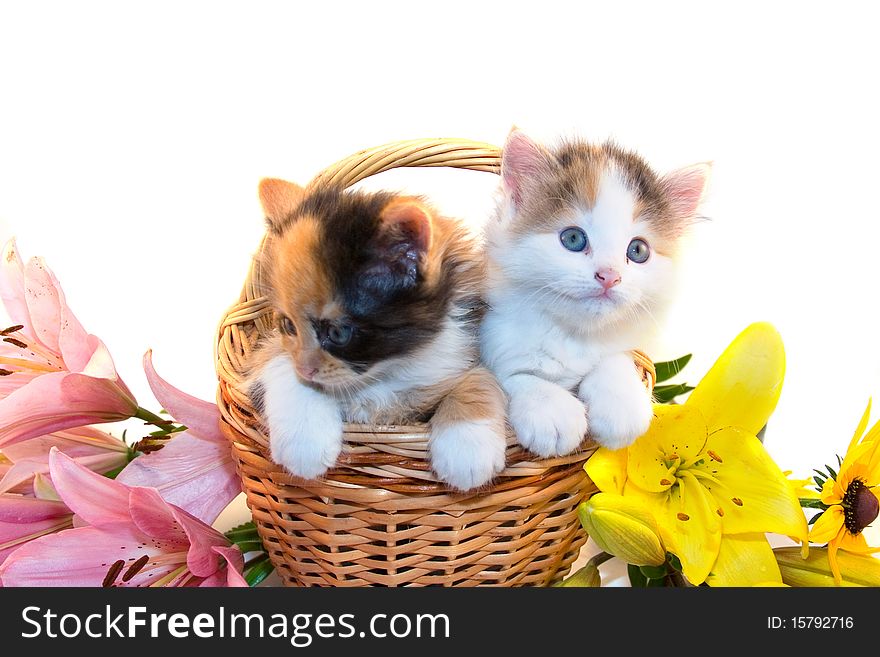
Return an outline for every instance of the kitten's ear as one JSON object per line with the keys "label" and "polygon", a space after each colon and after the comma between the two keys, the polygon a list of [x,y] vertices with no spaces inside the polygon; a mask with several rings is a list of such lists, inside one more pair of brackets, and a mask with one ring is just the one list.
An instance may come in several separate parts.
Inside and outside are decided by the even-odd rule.
{"label": "kitten's ear", "polygon": [[265,178],[259,184],[259,197],[270,231],[279,232],[285,220],[299,204],[304,194],[303,188],[293,183],[281,179]]}
{"label": "kitten's ear", "polygon": [[417,251],[421,253],[426,252],[430,246],[432,231],[430,212],[420,203],[414,199],[402,199],[391,203],[384,208],[380,216],[382,234],[384,239]]}
{"label": "kitten's ear", "polygon": [[380,216],[380,229],[373,247],[373,259],[364,272],[363,282],[370,286],[387,290],[411,287],[417,284],[420,260],[430,247],[432,236],[431,212],[415,199],[400,199],[391,203],[384,208]]}
{"label": "kitten's ear", "polygon": [[679,169],[663,176],[661,181],[671,205],[672,210],[676,217],[684,219],[694,217],[704,193],[711,170],[711,162],[704,162]]}
{"label": "kitten's ear", "polygon": [[523,132],[515,127],[509,133],[502,152],[501,175],[503,187],[512,200],[515,206],[520,206],[528,189],[537,181],[545,177],[551,172],[554,158],[548,150],[534,141]]}

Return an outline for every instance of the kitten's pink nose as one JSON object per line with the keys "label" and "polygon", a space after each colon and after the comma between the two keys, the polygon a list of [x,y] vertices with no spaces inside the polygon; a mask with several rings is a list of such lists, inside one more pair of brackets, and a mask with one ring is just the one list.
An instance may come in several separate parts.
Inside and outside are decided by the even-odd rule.
{"label": "kitten's pink nose", "polygon": [[319,367],[310,362],[296,363],[296,372],[304,379],[308,381],[312,380],[319,369]]}
{"label": "kitten's pink nose", "polygon": [[311,381],[317,372],[319,368],[298,366],[296,368],[297,372],[303,379]]}
{"label": "kitten's pink nose", "polygon": [[596,279],[602,286],[606,290],[610,289],[621,282],[621,277],[617,270],[610,268],[604,268],[596,271],[595,276]]}

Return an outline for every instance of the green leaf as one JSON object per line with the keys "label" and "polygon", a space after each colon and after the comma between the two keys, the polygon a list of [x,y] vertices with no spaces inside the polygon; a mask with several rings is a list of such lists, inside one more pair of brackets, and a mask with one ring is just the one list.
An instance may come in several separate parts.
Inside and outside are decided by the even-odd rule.
{"label": "green leaf", "polygon": [[824,511],[829,507],[819,499],[813,498],[799,498],[800,505],[804,508],[815,508],[820,509]]}
{"label": "green leaf", "polygon": [[675,554],[669,553],[667,555],[667,562],[672,569],[679,572],[682,572],[683,568],[680,560]]}
{"label": "green leaf", "polygon": [[243,540],[233,541],[239,548],[243,554],[256,551],[264,551],[265,549],[261,540],[257,539],[258,540]]}
{"label": "green leaf", "polygon": [[627,570],[630,581],[632,587],[637,588],[643,588],[648,586],[648,580],[641,571],[640,567],[629,564],[627,566]]}
{"label": "green leaf", "polygon": [[112,470],[108,472],[104,473],[104,476],[110,479],[115,479],[119,474],[119,473],[127,466],[123,465]]}
{"label": "green leaf", "polygon": [[660,566],[640,566],[641,573],[650,580],[663,579],[667,574],[667,569],[665,564]]}
{"label": "green leaf", "polygon": [[826,468],[830,474],[832,478],[836,481],[838,476],[837,472],[830,466],[826,464]]}
{"label": "green leaf", "polygon": [[648,580],[647,587],[651,588],[658,587],[667,587],[667,581],[666,577],[656,579],[652,579]]}
{"label": "green leaf", "polygon": [[253,541],[259,541],[260,539],[257,529],[253,521],[252,521],[236,526],[223,534],[231,541],[235,543]]}
{"label": "green leaf", "polygon": [[817,514],[816,514],[808,521],[808,525],[812,525],[823,515],[824,511],[821,512]]}
{"label": "green leaf", "polygon": [[673,385],[669,385],[655,386],[653,393],[653,397],[657,403],[669,403],[677,396],[692,391],[694,387],[683,384],[675,384]]}
{"label": "green leaf", "polygon": [[675,360],[655,363],[656,379],[657,384],[663,382],[673,377],[683,369],[692,358],[692,354],[688,354]]}
{"label": "green leaf", "polygon": [[814,476],[813,478],[817,486],[817,489],[821,491],[823,487],[825,479],[821,478],[817,476]]}
{"label": "green leaf", "polygon": [[245,565],[244,572],[244,577],[249,586],[253,587],[259,584],[274,570],[274,566],[269,559],[265,553],[251,560]]}

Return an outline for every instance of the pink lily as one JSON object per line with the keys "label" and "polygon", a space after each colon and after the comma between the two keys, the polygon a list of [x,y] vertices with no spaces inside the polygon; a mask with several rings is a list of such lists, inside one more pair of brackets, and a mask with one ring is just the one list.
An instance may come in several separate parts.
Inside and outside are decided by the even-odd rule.
{"label": "pink lily", "polygon": [[0,493],[19,493],[32,496],[35,475],[47,475],[49,470],[49,451],[54,446],[90,469],[101,474],[105,474],[124,467],[128,462],[129,449],[123,441],[109,434],[92,427],[78,427],[19,442],[3,449],[0,453],[4,462],[0,464]]}
{"label": "pink lily", "polygon": [[121,420],[134,416],[139,409],[134,397],[117,373],[110,354],[101,340],[86,332],[67,305],[60,283],[40,258],[33,258],[25,265],[18,254],[14,240],[9,240],[0,257],[0,296],[14,325],[0,332],[0,447],[53,432],[89,424]]}
{"label": "pink lily", "polygon": [[235,469],[228,441],[220,431],[220,415],[217,405],[199,399],[179,390],[160,377],[154,368],[149,350],[144,356],[144,369],[151,388],[156,398],[176,421],[185,425],[187,430],[170,439],[161,450],[140,456],[127,465],[117,477],[117,481],[130,485],[156,488],[165,500],[184,509],[206,523],[213,523],[222,510],[241,492],[240,481]]}
{"label": "pink lily", "polygon": [[243,559],[241,551],[224,536],[182,509],[166,502],[155,489],[128,486],[94,473],[54,448],[50,451],[50,473],[59,495],[80,521],[88,524],[31,540],[13,552],[0,567],[0,581],[5,586],[168,586],[248,586],[241,574]]}

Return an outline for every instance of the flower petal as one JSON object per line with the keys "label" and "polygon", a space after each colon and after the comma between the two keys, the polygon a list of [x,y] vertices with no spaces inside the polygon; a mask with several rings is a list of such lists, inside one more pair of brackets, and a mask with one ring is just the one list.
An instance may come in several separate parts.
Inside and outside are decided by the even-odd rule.
{"label": "flower petal", "polygon": [[133,416],[137,409],[137,404],[125,388],[121,388],[118,381],[59,371],[45,374],[32,380],[0,401],[0,417],[2,421],[0,428],[0,447],[45,434],[87,424],[122,420]]}
{"label": "flower petal", "polygon": [[61,431],[20,442],[3,449],[3,455],[13,462],[29,459],[48,461],[48,455],[51,447],[57,446],[59,450],[72,457],[89,456],[112,452],[127,454],[127,447],[122,440],[93,427],[86,426]]}
{"label": "flower petal", "polygon": [[149,538],[142,534],[129,522],[70,529],[36,539],[24,545],[10,555],[0,567],[0,578],[5,586],[78,586],[101,587],[112,564],[118,560],[123,560],[125,566],[117,577],[114,583],[132,586],[142,585],[158,579],[173,567],[156,568],[149,565],[129,581],[123,584],[122,577],[127,567],[144,555],[154,557],[163,553]]}
{"label": "flower petal", "polygon": [[702,482],[710,492],[714,503],[713,511],[720,509],[723,514],[723,530],[725,534],[761,532],[773,532],[806,540],[808,532],[805,516],[798,500],[784,475],[757,438],[736,427],[729,427],[710,434],[707,443],[707,454],[710,449],[714,456],[694,468],[706,475]]}
{"label": "flower petal", "polygon": [[757,434],[766,423],[776,406],[781,392],[785,370],[785,355],[781,336],[770,323],[755,323],[746,328],[727,348],[692,392],[684,405],[697,408],[703,412],[710,433],[719,428],[730,426],[738,426],[752,434]]}
{"label": "flower petal", "polygon": [[249,587],[247,581],[242,577],[241,573],[244,561],[240,550],[235,546],[226,547],[216,546],[211,549],[221,555],[226,562],[225,575],[222,569],[217,571],[213,576],[206,579],[198,586],[202,587],[216,586],[239,587]]}
{"label": "flower petal", "polygon": [[846,470],[851,464],[853,459],[850,458],[850,454],[858,443],[860,438],[864,435],[866,429],[869,422],[872,403],[872,399],[869,399],[865,410],[856,429],[849,445],[844,459],[840,466],[840,470]]}
{"label": "flower petal", "polygon": [[26,298],[25,291],[24,265],[18,252],[14,237],[5,244],[0,261],[0,296],[12,323],[23,325],[22,332],[26,335],[34,337],[34,333]]}
{"label": "flower petal", "polygon": [[702,583],[709,574],[718,554],[721,540],[721,520],[709,502],[709,497],[702,485],[692,476],[685,473],[677,485],[665,493],[646,493],[637,487],[627,484],[623,495],[640,497],[645,507],[651,510],[659,526],[661,538],[667,550],[678,556],[682,564],[684,576],[694,585]]}
{"label": "flower petal", "polygon": [[220,418],[219,410],[216,404],[204,401],[179,390],[160,377],[152,365],[152,351],[146,351],[143,360],[143,366],[151,389],[156,398],[163,407],[175,420],[183,424],[192,432],[202,438],[213,440],[227,444],[226,440],[219,428]]}
{"label": "flower petal", "polygon": [[128,501],[128,506],[131,519],[141,532],[149,536],[175,546],[175,550],[188,549],[189,541],[186,534],[173,515],[171,507],[154,488],[133,487],[129,490]]}
{"label": "flower petal", "polygon": [[782,582],[780,570],[773,551],[763,533],[727,535],[722,538],[717,559],[706,582],[711,586],[751,586]]}
{"label": "flower petal", "polygon": [[0,522],[0,565],[11,554],[27,543],[47,534],[51,534],[70,527],[71,523],[69,512],[66,516],[36,520],[32,522],[18,522],[10,523]]}
{"label": "flower petal", "polygon": [[180,507],[206,523],[211,524],[225,507],[241,492],[240,479],[237,475],[228,443],[202,439],[187,431],[175,436],[159,451],[137,457],[127,465],[117,477],[117,481],[130,486],[151,487],[157,489],[165,501]]}
{"label": "flower petal", "polygon": [[706,425],[699,411],[694,408],[680,405],[655,405],[654,418],[647,432],[628,448],[627,474],[629,482],[649,492],[663,492],[672,486],[676,478],[674,473],[679,464],[695,458],[703,449],[707,436]]}
{"label": "flower petal", "polygon": [[[49,473],[48,453],[44,458],[36,459],[25,459],[16,462],[0,480],[0,494],[25,489],[31,484],[36,476]],[[102,454],[74,457],[78,463],[97,473],[104,474],[123,466],[127,463],[127,457],[123,454],[112,452],[106,452]]]}
{"label": "flower petal", "polygon": [[32,497],[27,497],[18,495],[0,494],[0,522],[7,523],[27,523],[54,518],[58,518],[72,515],[71,510],[62,502],[43,500]]}
{"label": "flower petal", "polygon": [[587,474],[600,491],[622,494],[626,478],[628,449],[611,450],[607,448],[601,447],[589,458],[584,467]]}
{"label": "flower petal", "polygon": [[56,354],[61,354],[58,340],[61,326],[61,307],[64,303],[62,290],[56,285],[57,280],[48,268],[42,258],[32,257],[24,267],[25,285],[25,297],[36,337],[44,345]]}
{"label": "flower petal", "polygon": [[839,549],[848,552],[860,554],[871,554],[880,552],[880,547],[876,548],[869,545],[863,533],[856,534],[852,534],[848,531],[844,531],[840,538],[838,545]]}
{"label": "flower petal", "polygon": [[100,525],[113,522],[131,522],[129,510],[129,488],[124,485],[92,471],[60,452],[56,447],[50,451],[50,473],[57,492],[71,510],[84,521],[92,525]]}
{"label": "flower petal", "polygon": [[844,512],[840,505],[835,504],[826,509],[813,525],[809,533],[809,538],[810,542],[821,544],[828,543],[836,537],[844,525]]}
{"label": "flower petal", "polygon": [[135,487],[131,489],[130,498],[131,517],[141,531],[154,538],[187,548],[187,562],[189,569],[195,576],[206,577],[214,573],[219,566],[217,554],[210,548],[214,546],[229,546],[229,540],[216,530],[181,509],[165,502],[155,489]]}

